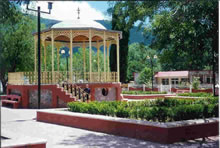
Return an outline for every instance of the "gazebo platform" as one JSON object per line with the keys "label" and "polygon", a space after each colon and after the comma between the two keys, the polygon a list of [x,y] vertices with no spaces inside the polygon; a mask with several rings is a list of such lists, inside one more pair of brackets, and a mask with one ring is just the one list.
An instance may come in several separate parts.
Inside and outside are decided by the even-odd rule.
{"label": "gazebo platform", "polygon": [[[90,101],[109,101],[120,100],[122,99],[121,92],[121,82],[115,82],[116,78],[116,73],[108,73],[104,78],[102,74],[95,75],[93,72],[94,77],[87,79],[81,78],[85,75],[72,75],[74,81],[70,81],[70,74],[67,78],[67,72],[55,72],[54,75],[50,72],[42,72],[41,75],[41,108],[51,108],[66,107],[68,102],[77,101],[89,102]],[[18,72],[16,73],[9,73],[9,79],[7,89],[7,95],[13,94],[16,95],[21,96],[21,102],[19,107],[24,108],[37,108],[38,102],[38,91],[37,78],[37,74],[33,72]],[[86,94],[84,90],[86,87],[90,88],[90,94]]]}

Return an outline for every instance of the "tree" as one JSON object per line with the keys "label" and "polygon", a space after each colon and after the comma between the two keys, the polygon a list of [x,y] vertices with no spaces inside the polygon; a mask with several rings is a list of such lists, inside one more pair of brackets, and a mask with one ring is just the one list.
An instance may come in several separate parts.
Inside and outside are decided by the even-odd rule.
{"label": "tree", "polygon": [[158,59],[154,59],[155,54],[157,56],[158,54],[156,50],[153,50],[147,46],[146,46],[142,43],[134,43],[130,45],[129,44],[128,57],[128,63],[127,76],[127,80],[129,81],[133,80],[133,74],[134,72],[139,73],[146,67],[146,64],[149,67],[151,67],[151,61],[146,58],[149,56],[151,58],[153,63],[152,63],[154,67],[154,71],[159,71],[160,69],[160,62],[159,64]]}
{"label": "tree", "polygon": [[[152,23],[146,28],[146,32],[151,32],[155,38],[154,43],[150,46],[154,49],[158,49],[161,53],[160,58],[162,65],[162,70],[201,70],[207,67],[212,66],[214,60],[217,68],[218,66],[218,26],[218,0],[209,0],[211,1],[202,0],[198,1],[194,0],[184,0],[182,1],[173,1],[165,2],[167,8],[160,11],[155,15],[154,15]],[[214,53],[215,57],[213,60],[213,54]]]}
{"label": "tree", "polygon": [[7,11],[12,12],[10,16],[7,12],[3,12],[5,16],[1,18],[0,30],[0,34],[1,40],[0,45],[0,81],[2,82],[4,93],[6,92],[6,85],[8,78],[7,76],[9,71],[10,72],[21,71],[33,70],[33,56],[34,58],[33,53],[34,53],[33,48],[33,39],[32,32],[34,29],[34,24],[32,20],[27,16],[24,16],[17,7],[15,7],[14,3],[9,3],[8,1],[6,2],[1,2],[1,7],[3,7],[3,3],[8,3],[4,6],[9,6],[10,10],[4,10]]}
{"label": "tree", "polygon": [[141,71],[141,72],[138,78],[138,83],[140,84],[144,84],[148,86],[150,86],[151,82],[152,84],[152,78],[151,80],[152,74],[152,70],[150,68],[146,67]]}
{"label": "tree", "polygon": [[201,78],[197,77],[194,77],[192,83],[193,90],[194,89],[198,89],[200,84],[200,80],[199,79]]}
{"label": "tree", "polygon": [[[148,3],[144,2],[134,1],[124,1],[122,2],[115,2],[112,7],[108,9],[108,13],[112,14],[112,29],[122,31],[122,38],[120,41],[120,78],[121,82],[125,82],[126,81],[127,69],[127,64],[128,58],[127,60],[128,52],[128,45],[130,33],[130,29],[133,27],[134,23],[138,20],[145,20],[147,14],[151,15],[156,9],[157,5],[160,1],[149,1]],[[116,64],[116,55],[115,57],[116,50],[116,46],[111,46],[111,52],[110,57],[111,63],[111,70],[113,71],[117,69]]]}

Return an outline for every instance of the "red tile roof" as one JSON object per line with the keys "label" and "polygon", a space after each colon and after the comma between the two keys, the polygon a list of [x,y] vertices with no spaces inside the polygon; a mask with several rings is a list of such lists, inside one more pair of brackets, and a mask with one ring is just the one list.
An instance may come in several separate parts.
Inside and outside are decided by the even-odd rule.
{"label": "red tile roof", "polygon": [[189,71],[168,71],[166,72],[159,72],[155,74],[155,77],[188,77],[189,73]]}

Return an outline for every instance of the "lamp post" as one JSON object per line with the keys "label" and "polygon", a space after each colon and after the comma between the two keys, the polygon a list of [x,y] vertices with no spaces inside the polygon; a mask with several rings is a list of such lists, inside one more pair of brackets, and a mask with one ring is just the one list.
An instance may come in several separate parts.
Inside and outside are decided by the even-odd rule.
{"label": "lamp post", "polygon": [[66,67],[67,71],[68,73],[68,57],[69,56],[65,55],[66,50],[65,52],[65,49],[62,49],[61,52],[62,55],[66,57],[67,69]]}
{"label": "lamp post", "polygon": [[41,92],[41,75],[40,77],[41,71],[41,67],[40,54],[41,56],[40,50],[41,52],[40,47],[40,37],[41,39],[40,34],[40,13],[44,13],[49,14],[51,13],[52,6],[52,2],[48,2],[48,6],[49,12],[41,11],[40,12],[40,7],[38,6],[37,10],[32,9],[28,8],[30,1],[31,0],[26,0],[25,2],[27,6],[26,9],[32,11],[37,12],[38,16],[38,26],[37,24],[38,28],[38,109],[40,109]]}
{"label": "lamp post", "polygon": [[147,59],[150,60],[152,71],[152,92],[153,90],[153,73],[154,75],[153,68],[153,59],[157,59],[157,56],[155,54],[153,57],[147,56]]}

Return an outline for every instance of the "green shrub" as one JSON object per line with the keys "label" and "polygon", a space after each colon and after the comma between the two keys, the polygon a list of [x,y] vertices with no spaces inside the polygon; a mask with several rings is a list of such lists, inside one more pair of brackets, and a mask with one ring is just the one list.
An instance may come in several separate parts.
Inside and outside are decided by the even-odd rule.
{"label": "green shrub", "polygon": [[119,117],[125,118],[129,117],[130,113],[129,114],[129,109],[122,106],[119,106],[116,111],[116,116]]}
{"label": "green shrub", "polygon": [[122,91],[122,94],[131,94],[135,95],[148,94],[166,94],[166,92],[162,92],[152,91]]}
{"label": "green shrub", "polygon": [[89,102],[88,108],[88,112],[91,114],[99,114],[99,107],[98,107],[96,102],[91,102],[90,104]]}
{"label": "green shrub", "polygon": [[191,119],[195,119],[202,118],[203,116],[203,107],[204,109],[203,105],[199,104],[194,104],[192,105],[184,105],[173,108],[173,117],[172,117],[174,121],[187,120]]}
{"label": "green shrub", "polygon": [[99,109],[99,114],[103,115],[114,116],[115,115],[115,111],[113,107],[112,107],[107,104],[100,104]]}
{"label": "green shrub", "polygon": [[200,84],[200,82],[199,77],[194,77],[193,80],[192,85],[193,89],[198,89]]}
{"label": "green shrub", "polygon": [[184,99],[165,99],[149,100],[133,102],[115,101],[110,101],[96,102],[96,101],[88,103],[84,102],[71,102],[67,104],[70,111],[75,112],[95,114],[99,114],[103,115],[120,117],[125,118],[132,118],[145,120],[152,121],[166,122],[171,121],[176,121],[194,119],[203,118],[216,117],[220,116],[218,114],[218,97],[211,97],[207,98],[197,99],[192,100]]}
{"label": "green shrub", "polygon": [[210,97],[214,96],[210,93],[200,92],[196,93],[182,93],[177,95],[180,96],[184,96],[197,97]]}

